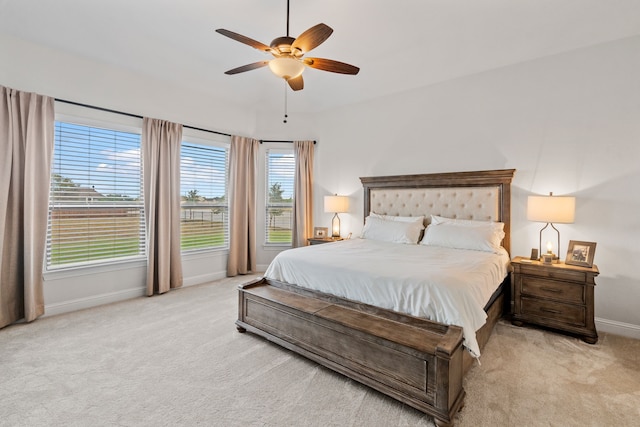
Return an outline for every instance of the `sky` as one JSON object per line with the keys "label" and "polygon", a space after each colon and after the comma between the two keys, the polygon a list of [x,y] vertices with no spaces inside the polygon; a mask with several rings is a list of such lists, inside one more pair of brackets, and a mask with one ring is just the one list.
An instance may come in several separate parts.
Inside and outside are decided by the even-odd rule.
{"label": "sky", "polygon": [[275,183],[279,183],[283,191],[282,196],[283,199],[289,199],[293,198],[293,192],[294,170],[295,161],[293,153],[282,153],[278,151],[270,151],[267,159],[269,174],[269,179],[267,184],[269,189]]}
{"label": "sky", "polygon": [[[140,148],[140,134],[119,131],[61,122],[55,122],[55,148],[53,166],[53,172],[68,178],[81,187],[92,188],[103,195],[112,194],[125,195],[135,199],[139,198],[142,191],[140,168],[141,163]],[[228,151],[221,147],[207,146],[184,141],[181,146],[181,195],[186,196],[191,190],[197,190],[197,195],[208,198],[225,196],[226,165],[228,161]],[[268,166],[270,173],[269,186],[278,181],[284,191],[283,198],[291,198],[293,194],[293,176],[295,159],[292,152],[269,151]]]}
{"label": "sky", "polygon": [[93,188],[101,194],[120,194],[138,198],[141,192],[140,161],[140,135],[79,125],[60,122],[55,122],[55,143],[54,158],[52,168],[53,172],[70,179],[76,184],[82,187]]}

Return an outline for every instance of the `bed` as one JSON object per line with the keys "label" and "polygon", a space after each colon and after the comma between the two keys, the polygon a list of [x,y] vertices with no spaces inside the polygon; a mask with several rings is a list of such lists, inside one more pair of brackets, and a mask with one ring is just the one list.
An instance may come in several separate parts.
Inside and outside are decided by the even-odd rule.
{"label": "bed", "polygon": [[[373,289],[387,271],[377,269],[378,262],[362,262],[362,269],[339,270],[340,260],[352,253],[387,251],[396,257],[390,264],[404,264],[397,275],[401,281],[413,283],[415,276],[428,262],[414,268],[419,261],[412,261],[413,252],[430,250],[434,248],[353,239],[353,241],[331,243],[284,252],[295,255],[287,267],[274,261],[262,278],[240,286],[237,327],[240,332],[250,331],[433,416],[437,426],[453,426],[455,414],[463,407],[465,393],[462,384],[464,374],[484,347],[497,320],[502,314],[509,299],[506,273],[489,274],[493,287],[484,289],[476,299],[486,301],[481,314],[474,313],[475,323],[439,321],[434,313],[447,310],[444,304],[429,313],[415,312],[394,301],[386,304],[349,292],[353,282],[363,282]],[[424,226],[433,218],[498,222],[503,224],[502,254],[500,263],[507,265],[510,246],[510,185],[515,170],[488,171],[373,177],[362,178],[365,216],[372,212],[392,218],[425,217]],[[295,257],[309,252],[316,259],[326,258],[330,265],[321,270]],[[472,282],[480,282],[485,273],[474,272]],[[406,296],[421,292],[409,286],[402,294]],[[321,273],[336,268],[340,278]],[[458,269],[474,261],[463,260]],[[359,263],[350,261],[342,264],[354,266]],[[448,302],[449,294],[439,300]],[[411,306],[416,301],[406,298]],[[371,231],[366,224],[364,234]],[[347,285],[339,285],[344,277]],[[293,265],[293,273],[286,272]],[[470,286],[465,282],[460,288]]]}

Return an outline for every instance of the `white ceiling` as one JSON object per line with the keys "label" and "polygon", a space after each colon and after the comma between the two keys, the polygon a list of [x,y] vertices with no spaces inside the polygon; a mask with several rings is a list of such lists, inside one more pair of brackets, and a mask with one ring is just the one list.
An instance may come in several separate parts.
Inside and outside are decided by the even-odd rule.
{"label": "white ceiling", "polygon": [[[321,21],[335,30],[330,38],[307,55],[347,62],[362,68],[356,77],[308,69],[304,71],[305,89],[297,93],[289,92],[289,111],[317,112],[549,55],[640,34],[640,0],[291,0],[290,35],[294,37]],[[256,109],[282,108],[284,83],[264,68],[232,76],[223,74],[228,69],[269,58],[266,54],[216,33],[215,28],[224,28],[268,44],[276,37],[286,35],[286,0],[0,0],[0,32],[185,87],[196,89],[206,95]]]}

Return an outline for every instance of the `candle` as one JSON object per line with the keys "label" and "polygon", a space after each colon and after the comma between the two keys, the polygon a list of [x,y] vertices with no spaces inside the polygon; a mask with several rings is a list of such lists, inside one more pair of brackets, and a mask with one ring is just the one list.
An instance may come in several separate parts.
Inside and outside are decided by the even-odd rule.
{"label": "candle", "polygon": [[552,254],[553,253],[552,251],[553,247],[551,242],[549,241],[547,244],[547,252],[548,254]]}

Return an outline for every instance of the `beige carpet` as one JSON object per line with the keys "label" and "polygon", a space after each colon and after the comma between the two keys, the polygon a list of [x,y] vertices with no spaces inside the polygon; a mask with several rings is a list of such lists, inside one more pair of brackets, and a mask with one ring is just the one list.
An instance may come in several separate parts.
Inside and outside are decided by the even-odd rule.
{"label": "beige carpet", "polygon": [[[433,426],[432,418],[248,333],[238,334],[234,325],[237,307],[236,285],[248,277],[182,289],[151,298],[140,298],[107,306],[41,319],[31,324],[16,325],[0,330],[0,426]],[[474,366],[465,380],[467,400],[455,423],[462,426],[640,426],[640,341],[602,334],[599,344],[592,346],[573,338],[531,328],[517,328],[500,321],[483,355],[481,366]]]}

